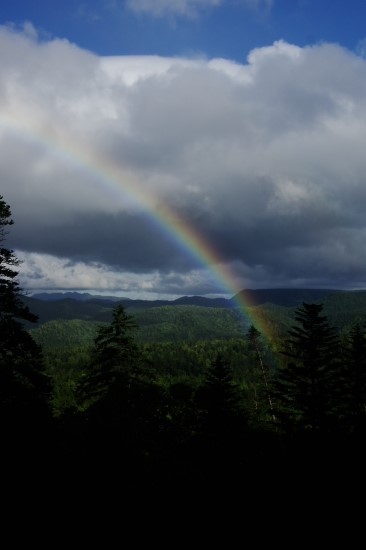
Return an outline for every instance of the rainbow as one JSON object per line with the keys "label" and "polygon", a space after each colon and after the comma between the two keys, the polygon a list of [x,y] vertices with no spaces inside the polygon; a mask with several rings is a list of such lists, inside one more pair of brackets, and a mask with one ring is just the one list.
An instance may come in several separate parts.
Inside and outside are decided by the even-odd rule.
{"label": "rainbow", "polygon": [[271,329],[263,319],[259,317],[248,296],[239,285],[232,270],[226,266],[210,243],[173,210],[165,204],[158,203],[156,197],[148,193],[146,189],[142,191],[141,186],[135,175],[120,167],[101,155],[91,151],[80,143],[68,135],[63,134],[58,130],[42,127],[39,122],[29,117],[29,113],[18,114],[10,116],[0,115],[0,130],[10,130],[26,141],[33,142],[46,148],[54,155],[72,164],[78,169],[89,173],[104,185],[121,193],[133,203],[143,210],[153,223],[170,236],[185,252],[198,261],[200,265],[209,269],[225,292],[235,297],[236,304],[245,318],[249,318],[251,322],[267,339],[271,340]]}

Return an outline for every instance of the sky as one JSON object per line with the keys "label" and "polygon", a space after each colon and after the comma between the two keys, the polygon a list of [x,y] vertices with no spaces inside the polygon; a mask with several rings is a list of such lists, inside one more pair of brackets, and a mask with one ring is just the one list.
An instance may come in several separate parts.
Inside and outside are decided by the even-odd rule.
{"label": "sky", "polygon": [[174,298],[185,295],[230,296],[242,289],[287,287],[357,289],[366,288],[366,4],[362,0],[13,0],[1,6],[0,23],[0,193],[11,208],[13,220],[6,242],[21,261],[19,283],[29,293],[70,290],[147,299]]}

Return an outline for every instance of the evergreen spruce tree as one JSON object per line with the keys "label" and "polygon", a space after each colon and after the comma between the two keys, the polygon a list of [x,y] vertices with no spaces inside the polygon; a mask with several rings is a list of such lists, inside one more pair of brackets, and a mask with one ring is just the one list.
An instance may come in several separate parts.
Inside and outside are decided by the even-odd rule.
{"label": "evergreen spruce tree", "polygon": [[[17,278],[19,272],[15,269],[19,266],[20,262],[16,257],[13,251],[2,246],[8,233],[7,227],[13,225],[10,207],[4,200],[0,194],[0,322],[6,325],[7,321],[16,319],[35,322],[38,318],[28,310],[30,309],[24,305],[21,299],[21,290]],[[2,350],[7,346],[2,337]]]}
{"label": "evergreen spruce tree", "polygon": [[238,388],[233,381],[231,368],[219,352],[208,370],[205,381],[200,391],[201,399],[207,413],[208,422],[216,429],[220,429],[227,430],[227,423],[237,416],[241,410],[242,399]]}
{"label": "evergreen spruce tree", "polygon": [[306,430],[314,432],[327,429],[334,417],[337,405],[336,392],[336,386],[339,381],[338,340],[334,329],[330,327],[327,318],[321,314],[323,309],[323,304],[309,304],[304,302],[297,309],[295,315],[296,325],[290,330],[286,349],[283,353],[289,360],[288,364],[284,366],[279,370],[276,384],[279,407],[277,413],[287,426],[291,425],[297,430]]}
{"label": "evergreen spruce tree", "polygon": [[[198,432],[203,454],[203,466],[209,475],[211,466],[215,471],[216,468],[225,464],[230,464],[233,472],[241,468],[241,463],[245,453],[244,447],[248,430],[247,412],[242,393],[233,380],[231,367],[219,352],[216,358],[209,367],[204,383],[196,393],[196,405],[200,414],[198,418],[199,423]],[[218,469],[215,476],[224,475],[224,469],[221,473]]]}
{"label": "evergreen spruce tree", "polygon": [[22,301],[21,290],[17,279],[18,273],[17,268],[20,263],[13,251],[3,246],[5,240],[8,233],[8,227],[13,224],[10,207],[0,195],[0,414],[2,433],[15,439],[19,442],[25,437],[29,438],[48,422],[49,409],[48,402],[50,390],[49,379],[44,373],[42,351],[24,327],[24,322],[35,322],[37,318]]}
{"label": "evergreen spruce tree", "polygon": [[127,313],[122,305],[117,305],[113,311],[113,320],[109,325],[100,327],[94,343],[94,357],[90,370],[80,388],[80,394],[84,402],[85,410],[84,416],[89,430],[89,442],[92,454],[99,459],[107,459],[111,465],[113,460],[128,462],[131,469],[133,462],[136,467],[155,451],[157,443],[157,436],[164,413],[164,405],[161,388],[154,381],[140,366],[140,351],[135,341],[133,333],[137,326],[135,319]]}
{"label": "evergreen spruce tree", "polygon": [[119,304],[113,310],[113,320],[109,325],[101,326],[94,341],[93,356],[92,366],[82,385],[82,392],[83,398],[89,401],[89,403],[97,402],[107,395],[114,391],[115,387],[128,385],[131,377],[136,373],[138,363],[139,353],[136,343],[132,334],[137,327],[137,324],[134,318],[126,313],[125,308]]}

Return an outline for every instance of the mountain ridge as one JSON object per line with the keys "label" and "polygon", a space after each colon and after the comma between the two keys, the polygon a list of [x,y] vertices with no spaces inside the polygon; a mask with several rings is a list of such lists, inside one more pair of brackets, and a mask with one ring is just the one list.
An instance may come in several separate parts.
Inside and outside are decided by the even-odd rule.
{"label": "mountain ridge", "polygon": [[366,290],[358,291],[339,291],[324,289],[299,289],[288,291],[277,289],[271,293],[268,288],[251,294],[251,304],[246,291],[243,307],[238,307],[240,295],[230,299],[213,299],[195,296],[188,296],[172,301],[119,300],[119,302],[98,299],[79,301],[70,298],[53,301],[44,301],[28,297],[24,297],[24,302],[38,318],[37,323],[24,323],[42,345],[48,346],[59,345],[67,346],[76,340],[82,342],[91,341],[98,325],[112,322],[114,305],[120,303],[125,306],[128,312],[135,317],[139,327],[138,334],[142,342],[153,342],[236,337],[246,331],[253,319],[268,327],[274,338],[282,339],[294,322],[294,315],[299,299],[313,304],[315,299],[324,305],[324,314],[336,330],[349,330],[353,323],[363,323],[366,327]]}
{"label": "mountain ridge", "polygon": [[55,302],[67,300],[73,300],[79,302],[120,303],[126,307],[158,307],[166,305],[198,305],[208,307],[236,307],[241,300],[249,306],[261,305],[265,303],[271,303],[286,307],[293,307],[304,301],[310,302],[322,300],[327,295],[339,292],[354,292],[338,289],[314,288],[265,288],[263,289],[244,289],[239,292],[230,298],[210,298],[198,295],[184,295],[173,300],[163,299],[150,300],[144,299],[133,299],[126,297],[96,295],[88,293],[72,292],[50,292],[36,293],[27,297],[35,300],[39,300],[45,302]]}
{"label": "mountain ridge", "polygon": [[254,307],[269,304],[288,308],[296,307],[302,302],[312,303],[322,301],[328,296],[348,291],[343,291],[331,289],[284,289],[260,289],[244,290],[230,298],[209,298],[202,296],[183,296],[174,300],[150,300],[123,298],[113,296],[112,300],[108,297],[75,292],[39,294],[23,297],[23,301],[38,318],[38,325],[54,319],[76,319],[93,320],[99,322],[110,322],[113,308],[119,303],[131,312],[139,310],[163,307],[175,307],[194,306],[203,308],[238,309],[241,302],[248,307]]}

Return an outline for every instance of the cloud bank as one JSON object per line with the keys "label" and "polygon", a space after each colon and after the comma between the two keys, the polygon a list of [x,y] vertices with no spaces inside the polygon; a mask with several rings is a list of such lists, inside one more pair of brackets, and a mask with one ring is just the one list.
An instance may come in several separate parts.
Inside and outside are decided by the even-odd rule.
{"label": "cloud bank", "polygon": [[366,60],[336,45],[324,44],[302,48],[282,41],[252,51],[244,65],[221,59],[187,59],[150,56],[99,57],[62,39],[40,43],[29,29],[22,34],[7,28],[0,29],[0,193],[11,206],[14,222],[8,242],[23,258],[22,283],[25,288],[53,288],[120,289],[121,293],[204,294],[225,291],[215,275],[160,219],[159,208],[169,207],[215,254],[221,266],[231,270],[233,287],[317,286],[356,288],[366,287],[366,181],[366,160],[364,149],[366,134]]}

